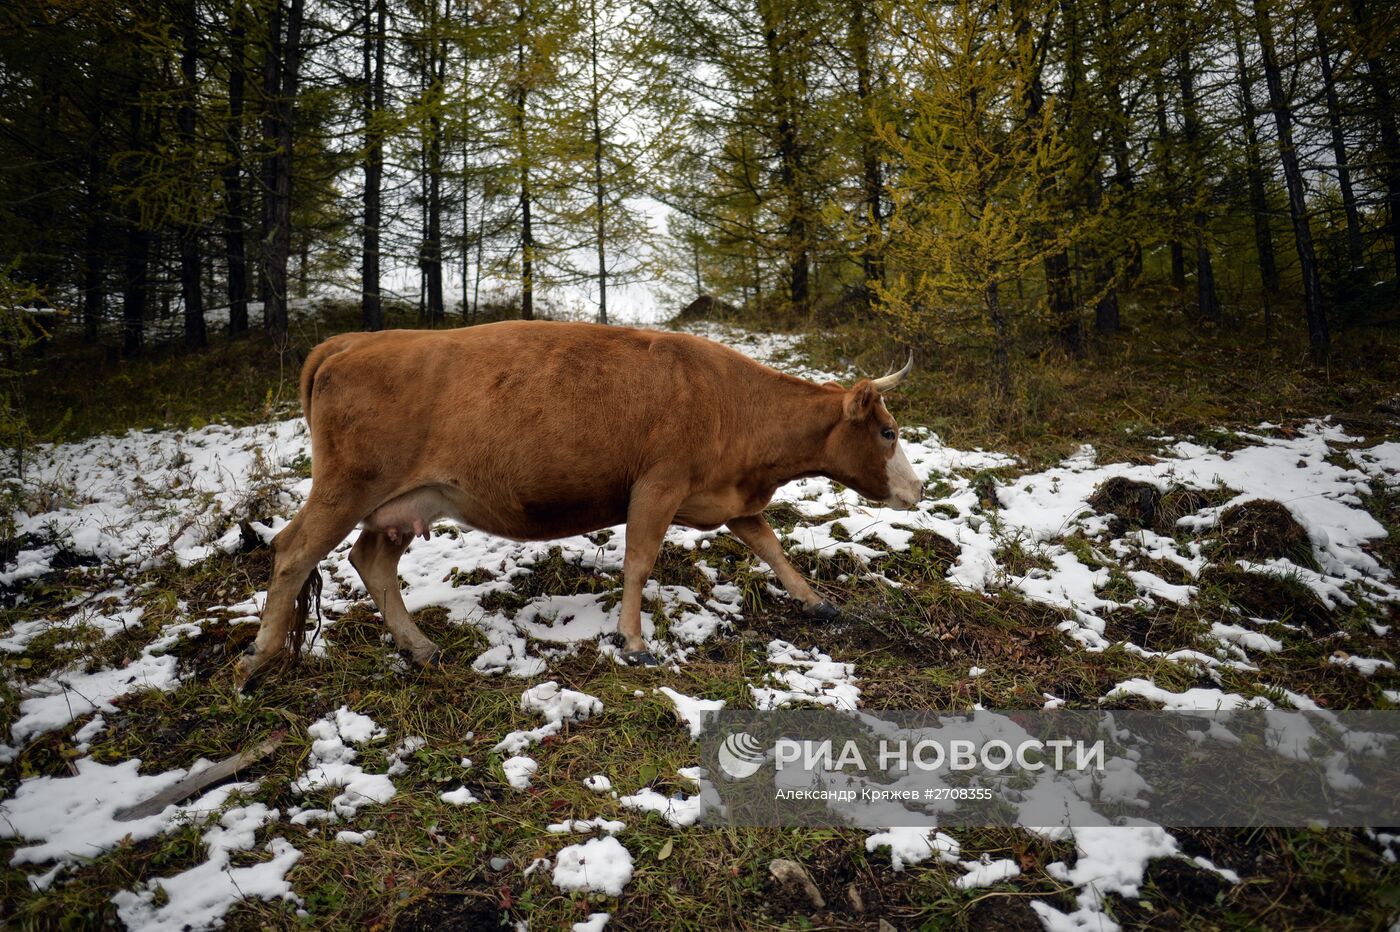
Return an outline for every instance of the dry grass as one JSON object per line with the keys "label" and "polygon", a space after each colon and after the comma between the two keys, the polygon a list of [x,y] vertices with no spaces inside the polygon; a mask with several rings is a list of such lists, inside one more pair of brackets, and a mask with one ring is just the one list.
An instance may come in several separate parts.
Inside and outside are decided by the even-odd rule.
{"label": "dry grass", "polygon": [[[620,792],[685,790],[674,771],[695,761],[689,740],[656,685],[749,708],[768,639],[822,646],[856,665],[867,709],[1036,708],[1048,693],[1087,709],[1122,679],[1147,676],[1168,690],[1215,684],[1201,668],[1113,647],[1097,654],[1067,649],[1062,613],[1004,590],[981,594],[953,587],[942,578],[954,553],[946,540],[927,534],[873,568],[900,586],[882,585],[849,560],[799,555],[796,561],[847,614],[834,624],[799,619],[745,550],[725,537],[714,540],[703,559],[744,593],[746,627],[714,639],[678,673],[620,668],[588,647],[551,664],[550,676],[602,699],[605,712],[532,750],[542,767],[534,789],[521,794],[505,784],[493,745],[506,731],[538,724],[518,708],[522,681],[476,674],[469,661],[487,645],[475,627],[448,624],[441,609],[419,612],[419,623],[449,654],[441,670],[402,673],[371,606],[359,604],[328,629],[329,658],[306,660],[239,700],[232,691],[228,665],[254,629],[221,621],[175,649],[189,678],[173,693],[135,693],[122,701],[90,753],[103,762],[140,757],[146,773],[230,754],[289,724],[293,737],[261,767],[254,798],[280,809],[303,801],[290,791],[309,750],[304,726],[344,703],[375,718],[390,735],[363,759],[381,770],[386,752],[409,734],[427,738],[388,804],[363,808],[354,828],[379,833],[363,848],[282,821],[276,829],[305,853],[290,877],[311,918],[299,919],[288,904],[244,903],[228,915],[229,928],[488,929],[526,919],[536,929],[566,928],[595,910],[611,911],[615,929],[871,929],[883,918],[898,928],[1039,929],[1028,902],[1032,894],[1069,909],[1073,897],[1044,867],[1073,853],[1022,831],[954,830],[966,853],[1015,858],[1024,873],[988,890],[965,892],[953,884],[962,871],[932,863],[897,874],[864,847],[864,833],[837,830],[675,829],[584,789],[583,777],[606,772]],[[1339,336],[1338,370],[1303,369],[1289,336],[1270,350],[1222,332],[1186,338],[1179,323],[1116,338],[1077,363],[1049,357],[1024,360],[1012,410],[990,409],[978,359],[924,353],[909,390],[890,403],[903,423],[930,425],[955,446],[1013,450],[1035,466],[1093,441],[1105,459],[1145,456],[1161,433],[1234,443],[1215,428],[1343,411],[1356,431],[1376,436],[1394,429],[1376,405],[1395,393],[1400,355],[1382,353],[1392,336],[1362,331]],[[1242,884],[1222,887],[1204,872],[1170,861],[1154,863],[1139,900],[1110,902],[1109,914],[1127,928],[1385,928],[1400,909],[1400,881],[1372,842],[1350,831],[1177,832],[1187,850],[1240,872]],[[1262,672],[1221,671],[1220,689],[1283,700],[1279,688],[1299,690],[1334,708],[1389,707],[1381,690],[1398,685],[1393,674],[1371,678],[1326,662],[1341,635],[1353,652],[1385,657],[1392,648],[1370,622],[1396,622],[1365,608],[1328,610],[1295,582],[1218,569],[1206,575],[1192,605],[1124,610],[1110,617],[1108,636],[1156,651],[1201,647],[1213,622],[1237,620],[1237,610],[1287,622],[1280,654],[1255,655]],[[54,437],[207,419],[258,420],[293,396],[285,386],[286,365],[256,340],[194,358],[171,354],[129,364],[77,354],[38,377],[33,418]],[[127,579],[147,610],[137,631],[101,642],[55,633],[21,655],[0,657],[0,721],[16,717],[18,684],[74,663],[121,664],[166,625],[245,598],[267,584],[267,551],[251,550],[187,568],[157,567]],[[15,842],[0,842],[0,922],[15,928],[95,928],[115,921],[112,892],[202,862],[201,829],[192,827],[123,847],[76,871],[71,882],[37,893],[7,858]],[[637,871],[621,900],[562,894],[544,876],[522,877],[522,867],[574,840],[547,833],[547,822],[601,815],[623,819]],[[554,556],[542,561],[498,607],[511,610],[536,592],[617,592],[621,581]],[[78,566],[25,588],[24,617],[65,615],[60,604],[112,582],[109,569]],[[25,776],[66,773],[75,752],[72,727],[34,743],[0,773],[7,793]],[[881,370],[893,354],[853,327],[810,341],[821,361]],[[804,863],[831,905],[819,913],[770,881],[766,865],[777,856]],[[1162,495],[1143,512],[1141,490],[1121,489],[1103,502],[1124,519],[1155,526],[1188,504]],[[1375,549],[1379,560],[1400,571],[1400,493],[1376,487],[1366,504],[1394,535]],[[706,590],[693,553],[667,548],[658,578]],[[463,782],[490,804],[456,809],[437,797]],[[299,347],[354,319],[342,308],[330,323],[298,335]],[[1094,542],[1073,537],[1062,542],[1093,566]],[[790,509],[774,509],[775,527],[800,521]],[[1344,370],[1347,346],[1372,348]],[[1016,557],[1029,570],[1038,556],[1024,546]],[[980,479],[986,507],[993,507],[990,476]],[[0,612],[0,628],[22,612]]]}

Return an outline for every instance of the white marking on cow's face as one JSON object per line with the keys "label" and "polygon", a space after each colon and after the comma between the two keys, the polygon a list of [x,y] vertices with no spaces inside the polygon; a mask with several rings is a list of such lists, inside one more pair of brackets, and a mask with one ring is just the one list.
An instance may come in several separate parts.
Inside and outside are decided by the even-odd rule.
{"label": "white marking on cow's face", "polygon": [[922,482],[914,471],[900,443],[896,442],[894,453],[887,459],[887,474],[890,490],[890,495],[886,502],[889,506],[903,509],[911,508],[922,499]]}

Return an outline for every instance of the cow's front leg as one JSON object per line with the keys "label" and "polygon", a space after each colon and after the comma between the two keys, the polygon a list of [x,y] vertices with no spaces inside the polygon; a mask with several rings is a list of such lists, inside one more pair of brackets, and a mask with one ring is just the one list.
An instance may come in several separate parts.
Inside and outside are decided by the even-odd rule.
{"label": "cow's front leg", "polygon": [[804,615],[821,620],[830,620],[839,616],[839,611],[830,603],[820,598],[808,583],[789,562],[776,535],[761,514],[736,518],[727,522],[728,528],[759,557],[770,566],[787,592],[802,604]]}
{"label": "cow's front leg", "polygon": [[654,666],[658,661],[647,649],[642,636],[640,615],[643,591],[653,568],[667,529],[673,519],[680,500],[675,494],[639,485],[633,492],[627,516],[623,573],[624,589],[617,629],[623,640],[622,660],[628,664]]}

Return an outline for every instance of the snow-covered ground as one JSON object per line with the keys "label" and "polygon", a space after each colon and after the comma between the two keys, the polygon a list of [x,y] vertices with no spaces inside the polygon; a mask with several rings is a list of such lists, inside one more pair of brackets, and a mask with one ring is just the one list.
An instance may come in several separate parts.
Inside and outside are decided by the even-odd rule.
{"label": "snow-covered ground", "polygon": [[[1065,649],[1099,652],[1110,646],[1105,620],[1124,606],[1191,601],[1196,588],[1139,568],[1126,573],[1135,591],[1105,595],[1114,565],[1173,564],[1192,581],[1209,562],[1202,544],[1227,508],[1260,498],[1280,502],[1307,533],[1316,568],[1279,560],[1242,567],[1252,572],[1290,575],[1329,606],[1400,601],[1400,588],[1368,550],[1386,530],[1361,506],[1370,482],[1400,483],[1400,443],[1362,448],[1333,422],[1315,421],[1287,430],[1262,424],[1230,452],[1169,440],[1151,464],[1102,463],[1088,446],[1054,467],[997,483],[997,508],[982,504],[974,474],[995,467],[1017,472],[1016,459],[997,452],[952,449],[927,429],[905,426],[905,447],[915,470],[939,491],[909,513],[874,506],[824,478],[794,481],[777,496],[805,518],[785,536],[789,550],[868,561],[907,549],[920,531],[937,534],[957,552],[946,579],[971,591],[1009,590],[1064,611]],[[240,786],[227,786],[140,822],[114,822],[117,807],[168,786],[186,773],[141,774],[136,759],[109,766],[80,756],[71,777],[31,777],[0,805],[0,837],[20,840],[12,863],[33,864],[35,889],[54,884],[68,868],[131,838],[152,837],[193,819],[207,819],[207,861],[192,870],[148,881],[113,897],[121,919],[133,928],[207,927],[243,897],[296,899],[297,851],[276,826],[325,822],[346,845],[367,842],[355,825],[359,811],[395,797],[394,778],[424,739],[402,735],[385,773],[366,771],[359,749],[388,738],[377,724],[351,708],[327,709],[310,730],[314,743],[297,790],[337,789],[329,806],[279,811],[240,802]],[[0,573],[0,585],[21,588],[77,556],[137,569],[171,559],[187,565],[242,546],[241,521],[268,540],[308,495],[306,426],[296,419],[250,427],[137,432],[39,449],[18,486],[21,551]],[[606,594],[544,594],[510,615],[490,606],[558,548],[564,560],[621,579],[624,532],[522,544],[442,526],[406,553],[399,570],[409,611],[441,605],[451,622],[477,627],[489,645],[470,662],[478,673],[522,678],[521,710],[540,719],[538,728],[494,736],[510,785],[523,792],[539,777],[533,749],[556,731],[601,713],[602,701],[549,679],[552,664],[588,644],[610,657],[617,611]],[[173,689],[183,675],[170,648],[218,619],[255,624],[265,592],[168,626],[125,668],[93,671],[78,667],[24,683],[18,718],[5,724],[0,756],[7,761],[34,738],[84,719],[78,739],[92,740],[119,697],[140,688]],[[695,824],[705,805],[702,795],[614,792],[609,774],[589,778],[601,801],[598,819],[555,824],[542,806],[539,819],[554,833],[591,835],[530,866],[560,888],[624,896],[634,868],[625,822],[610,815],[657,813],[677,828]],[[1135,896],[1150,860],[1181,854],[1169,831],[1148,827],[1074,831],[1078,861],[1046,870],[1078,891],[1073,913],[1037,901],[1035,908],[1049,929],[1115,928],[1103,911],[1105,893]],[[708,641],[729,636],[743,622],[743,596],[705,558],[717,533],[674,528],[667,540],[695,554],[709,591],[652,582],[645,593],[665,614],[643,613],[643,631],[656,655],[679,669]],[[861,704],[861,674],[835,641],[821,649],[774,640],[749,686],[755,709],[810,704],[853,710]],[[1178,526],[1197,535],[1188,545],[1149,530],[1120,531],[1087,504],[1095,489],[1111,478],[1216,492],[1215,504],[1182,517]],[[935,830],[894,828],[868,838],[896,871],[932,858],[964,872],[957,884],[970,890],[1015,876],[1014,862],[961,859],[957,841]],[[1270,622],[1241,616],[1236,624],[1216,624],[1207,642],[1164,658],[1211,672],[1221,665],[1250,670],[1253,658],[1279,650]],[[24,620],[0,635],[0,651],[18,655],[54,627],[108,638],[140,622],[140,609],[92,609],[115,602],[85,595],[66,618]],[[812,370],[795,356],[796,338],[707,327],[702,332],[794,373],[821,380],[851,376]],[[354,535],[324,560],[326,625],[367,596],[347,557]],[[1240,695],[1201,686],[1177,694],[1136,678],[1119,684],[1106,695],[1137,694],[1171,708],[1215,708],[1245,702]],[[673,705],[693,738],[705,712],[722,704],[663,688],[653,699]],[[258,847],[271,856],[251,867],[231,867],[231,853]],[[465,786],[442,794],[443,805],[485,805]],[[1008,561],[1009,548],[1038,555],[1033,569],[1016,573]],[[1371,673],[1389,666],[1377,658],[1343,657],[1335,661]],[[1094,557],[1087,565],[1070,536],[1091,540]],[[118,604],[133,593],[120,585],[107,594]],[[310,648],[325,657],[324,637]]]}

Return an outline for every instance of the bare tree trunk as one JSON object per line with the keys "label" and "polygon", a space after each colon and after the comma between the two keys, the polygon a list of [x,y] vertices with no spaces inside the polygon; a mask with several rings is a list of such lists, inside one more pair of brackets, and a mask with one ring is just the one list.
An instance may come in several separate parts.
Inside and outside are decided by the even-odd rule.
{"label": "bare tree trunk", "polygon": [[470,190],[470,176],[468,170],[468,147],[464,138],[462,144],[462,323],[468,323],[470,308],[468,289],[468,281],[472,274],[472,190]]}
{"label": "bare tree trunk", "polygon": [[386,20],[387,14],[386,0],[365,0],[365,40],[363,48],[363,120],[365,127],[365,184],[363,192],[362,291],[361,300],[362,328],[368,332],[383,329],[380,252],[382,214],[383,138],[379,121],[385,105]]}
{"label": "bare tree trunk", "polygon": [[[272,137],[275,146],[271,168],[270,209],[267,213],[269,225],[263,274],[266,292],[265,325],[277,346],[285,347],[288,331],[287,288],[291,238],[292,185],[295,105],[299,79],[304,8],[304,0],[288,0],[285,38],[280,43],[273,41],[271,51],[281,52],[270,65],[265,65],[265,76],[272,72],[277,91],[270,102]],[[274,14],[274,25],[279,17]]]}
{"label": "bare tree trunk", "polygon": [[[1115,278],[1115,256],[1102,254],[1099,243],[1090,241],[1083,248],[1083,264],[1088,267],[1096,295],[1094,328],[1096,332],[1102,335],[1114,334],[1120,330],[1120,309]],[[1091,176],[1088,190],[1090,213],[1096,213],[1102,208],[1103,194],[1103,182],[1096,172]]]}
{"label": "bare tree trunk", "polygon": [[1363,248],[1359,213],[1353,188],[1331,55],[1328,34],[1320,11],[1315,9],[1316,36],[1319,50],[1319,62],[1323,83],[1331,145],[1345,217],[1348,260],[1351,274],[1356,274],[1364,265]]}
{"label": "bare tree trunk", "polygon": [[884,198],[884,183],[882,167],[870,110],[874,95],[871,55],[871,40],[865,0],[853,0],[851,7],[851,43],[857,78],[857,102],[860,109],[860,145],[863,192],[865,207],[865,239],[861,257],[864,282],[863,299],[868,313],[874,304],[874,286],[883,282],[885,264],[882,250],[884,230],[883,206]]}
{"label": "bare tree trunk", "polygon": [[471,309],[473,321],[479,312],[479,293],[483,270],[484,236],[486,213],[486,194],[485,185],[483,182],[482,201],[478,214],[477,232],[475,245],[476,249],[475,265]]}
{"label": "bare tree trunk", "polygon": [[1381,174],[1384,180],[1388,210],[1388,225],[1394,261],[1393,277],[1400,281],[1400,130],[1397,126],[1396,96],[1392,82],[1393,76],[1378,50],[1376,29],[1367,0],[1348,0],[1356,27],[1366,45],[1365,59],[1367,80],[1372,90],[1380,133],[1382,164]]}
{"label": "bare tree trunk", "polygon": [[526,37],[523,30],[527,28],[526,7],[521,2],[516,27],[522,31],[517,37],[517,72],[516,107],[514,116],[517,139],[516,153],[520,160],[520,189],[519,200],[521,212],[520,245],[522,257],[522,285],[521,318],[527,320],[534,319],[534,242],[531,213],[532,206],[530,180],[528,136],[526,130],[526,114],[528,103],[528,79],[526,73]]}
{"label": "bare tree trunk", "polygon": [[1196,205],[1193,215],[1197,273],[1198,311],[1204,319],[1217,323],[1221,320],[1221,308],[1215,284],[1211,256],[1206,239],[1207,218],[1202,203],[1205,195],[1206,181],[1204,175],[1200,128],[1196,105],[1193,69],[1189,49],[1180,43],[1177,55],[1178,72],[1182,101],[1185,137],[1190,169],[1190,185]]}
{"label": "bare tree trunk", "polygon": [[1252,0],[1257,31],[1260,41],[1265,76],[1278,134],[1279,148],[1288,192],[1290,212],[1298,250],[1303,286],[1304,306],[1308,325],[1311,357],[1319,364],[1325,361],[1330,349],[1330,344],[1322,291],[1315,256],[1309,220],[1306,211],[1305,189],[1293,138],[1292,113],[1284,91],[1269,14],[1264,4],[1268,0]]}
{"label": "bare tree trunk", "polygon": [[792,82],[794,78],[784,66],[779,17],[785,8],[774,0],[760,0],[758,5],[763,22],[765,48],[767,52],[771,90],[777,119],[775,140],[779,165],[779,181],[787,202],[785,222],[788,265],[789,296],[794,309],[800,313],[808,311],[810,302],[810,285],[809,230],[806,203],[802,186],[803,167]]}
{"label": "bare tree trunk", "polygon": [[1242,106],[1247,182],[1266,312],[1266,339],[1271,329],[1271,297],[1279,291],[1279,278],[1273,244],[1265,183],[1256,124],[1259,112],[1254,103],[1252,84],[1249,75],[1242,28],[1237,10],[1231,6],[1233,20],[1238,79]]}
{"label": "bare tree trunk", "polygon": [[271,11],[267,27],[266,44],[262,50],[260,110],[261,137],[259,141],[259,155],[260,233],[258,247],[258,298],[261,303],[264,330],[271,330],[270,312],[272,305],[269,273],[271,242],[273,236],[277,163],[277,101],[280,94],[284,15],[284,0],[271,0]]}
{"label": "bare tree trunk", "polygon": [[150,243],[150,233],[140,227],[139,214],[134,210],[128,214],[126,235],[123,292],[123,353],[128,356],[140,354],[144,346],[144,321],[148,299],[148,278]]}
{"label": "bare tree trunk", "polygon": [[595,197],[595,228],[599,292],[598,323],[609,324],[607,305],[607,283],[605,206],[606,202],[603,169],[603,142],[600,113],[601,104],[598,68],[598,41],[596,0],[590,0],[590,50],[591,84],[590,89]]}
{"label": "bare tree trunk", "polygon": [[[1115,53],[1121,46],[1115,8],[1109,0],[1098,0],[1096,17],[1091,26],[1100,40],[1090,45],[1097,49],[1095,62],[1107,111],[1104,129],[1113,164],[1113,173],[1109,181],[1109,189],[1115,192],[1121,205],[1128,205],[1133,198],[1135,184],[1129,146],[1130,119],[1124,103],[1121,74],[1124,63],[1118,60]],[[1143,255],[1141,241],[1130,233],[1129,240],[1121,254],[1125,257],[1125,277],[1130,286],[1136,284],[1142,275]],[[1113,315],[1117,322],[1116,294]],[[1117,261],[1110,257],[1109,266]]]}
{"label": "bare tree trunk", "polygon": [[1167,120],[1165,94],[1159,74],[1154,82],[1155,110],[1159,144],[1163,159],[1162,171],[1168,190],[1168,200],[1172,210],[1171,223],[1173,234],[1168,242],[1171,268],[1170,274],[1171,286],[1180,293],[1185,290],[1185,266],[1183,245],[1176,234],[1178,200],[1177,181],[1171,148],[1171,137]]}
{"label": "bare tree trunk", "polygon": [[[178,27],[181,44],[181,96],[177,114],[177,127],[185,163],[183,169],[190,199],[199,196],[195,188],[196,180],[194,176],[197,84],[198,29],[196,0],[182,0]],[[189,349],[201,349],[207,345],[201,274],[202,268],[199,224],[186,219],[178,230],[185,347]],[[194,205],[186,203],[183,209],[192,210]]]}
{"label": "bare tree trunk", "polygon": [[[1068,250],[1062,247],[1044,257],[1042,265],[1046,288],[1047,309],[1056,340],[1068,352],[1077,355],[1083,351],[1083,333],[1077,313]],[[1033,123],[1043,111],[1046,96],[1042,77],[1043,63],[1043,58],[1027,79],[1024,103],[1029,120]],[[1074,20],[1069,18],[1071,48],[1065,83],[1065,110],[1071,110],[1075,105],[1078,64],[1074,33]],[[1033,26],[1023,12],[1018,14],[1015,32],[1019,40],[1027,35]],[[1042,185],[1041,196],[1051,203],[1058,196],[1048,183]],[[1048,236],[1050,231],[1046,230],[1042,233]]]}
{"label": "bare tree trunk", "polygon": [[985,292],[985,299],[987,311],[994,330],[994,361],[999,399],[1004,407],[1009,402],[1013,394],[1009,358],[1010,337],[1008,324],[1005,313],[1001,305],[998,284],[994,281],[987,285]]}
{"label": "bare tree trunk", "polygon": [[104,277],[106,250],[106,230],[108,222],[101,209],[99,190],[102,162],[95,153],[89,152],[86,175],[85,206],[86,219],[83,258],[83,279],[82,283],[84,339],[91,344],[98,340],[100,322],[105,301]]}
{"label": "bare tree trunk", "polygon": [[445,304],[443,278],[442,219],[443,131],[441,114],[445,53],[440,35],[438,0],[429,0],[430,11],[425,59],[428,105],[428,135],[426,156],[427,184],[425,240],[423,251],[423,266],[426,288],[426,311],[429,326],[440,326],[445,319]]}
{"label": "bare tree trunk", "polygon": [[227,272],[226,292],[229,305],[229,336],[237,339],[248,332],[248,275],[245,233],[246,223],[243,184],[243,157],[244,133],[242,125],[246,90],[246,28],[243,21],[244,9],[240,0],[230,11],[230,62],[228,84],[229,112],[224,131],[226,159],[222,174],[225,198],[224,213],[224,232]]}
{"label": "bare tree trunk", "polygon": [[[124,272],[122,287],[122,342],[124,355],[135,356],[144,349],[144,322],[148,300],[148,280],[151,239],[149,231],[143,228],[138,204],[128,203],[125,212]],[[127,100],[132,101],[128,114],[128,135],[127,144],[130,154],[123,160],[122,173],[128,183],[133,183],[139,168],[139,154],[147,145],[145,120],[139,102],[143,90],[138,79],[134,83]]]}

